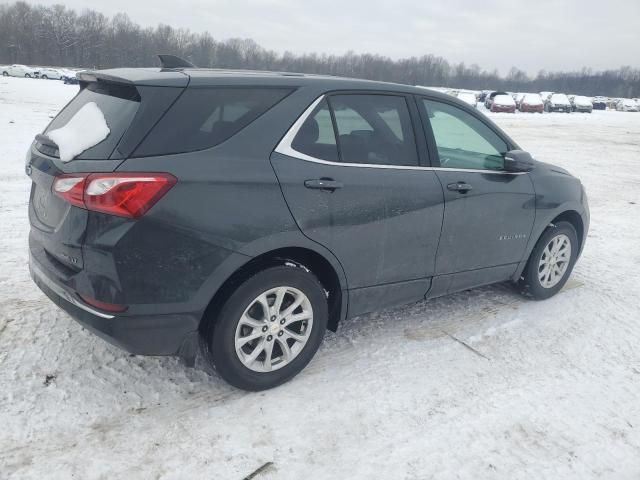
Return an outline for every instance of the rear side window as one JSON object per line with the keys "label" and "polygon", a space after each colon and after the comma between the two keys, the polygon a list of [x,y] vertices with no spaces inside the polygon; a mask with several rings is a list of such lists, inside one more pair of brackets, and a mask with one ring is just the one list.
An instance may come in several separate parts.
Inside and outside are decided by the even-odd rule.
{"label": "rear side window", "polygon": [[331,115],[327,101],[323,100],[312,114],[306,120],[296,135],[291,145],[293,149],[299,152],[312,157],[324,160],[337,162],[339,160],[337,147]]}
{"label": "rear side window", "polygon": [[[71,101],[49,125],[45,131],[45,135],[50,131],[64,127],[76,114],[80,109],[89,103],[94,102],[103,114],[109,130],[107,137],[99,143],[77,155],[75,159],[93,160],[104,159],[109,159],[120,139],[130,125],[140,105],[140,97],[135,87],[125,85],[110,83],[93,82],[79,92],[77,96]],[[56,152],[47,151],[46,153],[58,156]]]}
{"label": "rear side window", "polygon": [[356,163],[407,166],[415,166],[419,163],[411,119],[406,100],[403,96],[383,95],[354,94],[350,95],[334,95],[329,98],[334,112],[342,161],[346,163]]}
{"label": "rear side window", "polygon": [[214,87],[210,88],[189,88],[184,92],[137,149],[134,156],[138,157],[182,153],[206,149],[222,143],[248,125],[291,92],[291,89],[273,88],[247,88]]}

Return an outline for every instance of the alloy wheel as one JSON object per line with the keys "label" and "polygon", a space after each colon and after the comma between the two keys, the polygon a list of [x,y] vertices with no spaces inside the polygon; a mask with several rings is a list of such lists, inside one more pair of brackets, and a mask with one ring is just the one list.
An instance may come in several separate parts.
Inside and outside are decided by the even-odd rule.
{"label": "alloy wheel", "polygon": [[313,324],[313,311],[310,300],[303,292],[295,288],[286,286],[281,286],[265,291],[254,299],[245,310],[238,323],[235,334],[235,348],[237,356],[245,367],[257,372],[270,372],[281,368],[292,362],[300,353],[308,342]]}
{"label": "alloy wheel", "polygon": [[563,233],[552,238],[543,250],[539,263],[538,270],[538,278],[542,287],[547,288],[552,288],[558,284],[562,279],[567,271],[571,258],[571,242],[568,236]]}

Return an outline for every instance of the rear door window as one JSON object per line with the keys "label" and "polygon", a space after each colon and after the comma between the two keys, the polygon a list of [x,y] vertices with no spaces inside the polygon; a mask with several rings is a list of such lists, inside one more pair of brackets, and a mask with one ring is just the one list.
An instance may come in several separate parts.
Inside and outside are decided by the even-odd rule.
{"label": "rear door window", "polygon": [[154,128],[135,152],[135,157],[174,154],[202,150],[219,144],[233,136],[268,110],[290,93],[292,89],[273,88],[211,87],[213,88],[188,88]]}
{"label": "rear door window", "polygon": [[[109,133],[104,140],[76,155],[74,159],[92,160],[109,159],[120,139],[130,125],[140,105],[140,97],[135,87],[125,85],[110,83],[93,82],[79,92],[77,96],[69,103],[49,125],[45,131],[45,135],[50,131],[62,128],[75,116],[82,107],[92,102],[96,104],[102,113],[109,129]],[[55,150],[50,150],[45,153],[55,156],[60,156]]]}
{"label": "rear door window", "polygon": [[330,103],[334,113],[342,161],[348,163],[356,163],[407,166],[418,166],[418,157],[411,119],[406,100],[404,96],[360,94],[331,95]]}

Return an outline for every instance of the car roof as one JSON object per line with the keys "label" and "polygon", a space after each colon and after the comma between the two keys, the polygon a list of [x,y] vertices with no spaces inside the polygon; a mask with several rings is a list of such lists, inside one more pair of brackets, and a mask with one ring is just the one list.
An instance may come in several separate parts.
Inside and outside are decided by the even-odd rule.
{"label": "car roof", "polygon": [[369,80],[334,76],[285,72],[279,72],[248,70],[188,68],[181,69],[139,68],[120,68],[104,70],[87,71],[80,74],[80,80],[91,81],[97,78],[107,81],[113,81],[138,85],[165,86],[197,86],[235,85],[250,86],[254,85],[267,86],[286,86],[299,87],[306,86],[315,87],[320,90],[379,90],[411,94],[428,94],[433,97],[448,99],[452,97],[440,92],[423,87]]}

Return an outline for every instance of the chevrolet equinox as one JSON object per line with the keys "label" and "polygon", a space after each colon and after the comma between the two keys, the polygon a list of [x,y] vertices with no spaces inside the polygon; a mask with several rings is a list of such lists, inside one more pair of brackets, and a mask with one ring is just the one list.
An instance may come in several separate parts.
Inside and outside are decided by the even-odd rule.
{"label": "chevrolet equinox", "polygon": [[79,92],[33,141],[27,156],[26,171],[31,178],[29,251],[31,277],[47,296],[89,330],[132,353],[144,355],[178,355],[192,363],[199,349],[224,380],[241,389],[262,390],[281,384],[303,370],[319,347],[326,329],[335,330],[342,320],[382,308],[422,300],[492,283],[510,281],[529,297],[546,300],[563,288],[584,245],[589,223],[588,201],[580,181],[561,168],[535,160],[483,114],[452,97],[422,88],[361,80],[297,74],[203,69],[179,67],[156,69],[116,69],[81,73]]}

